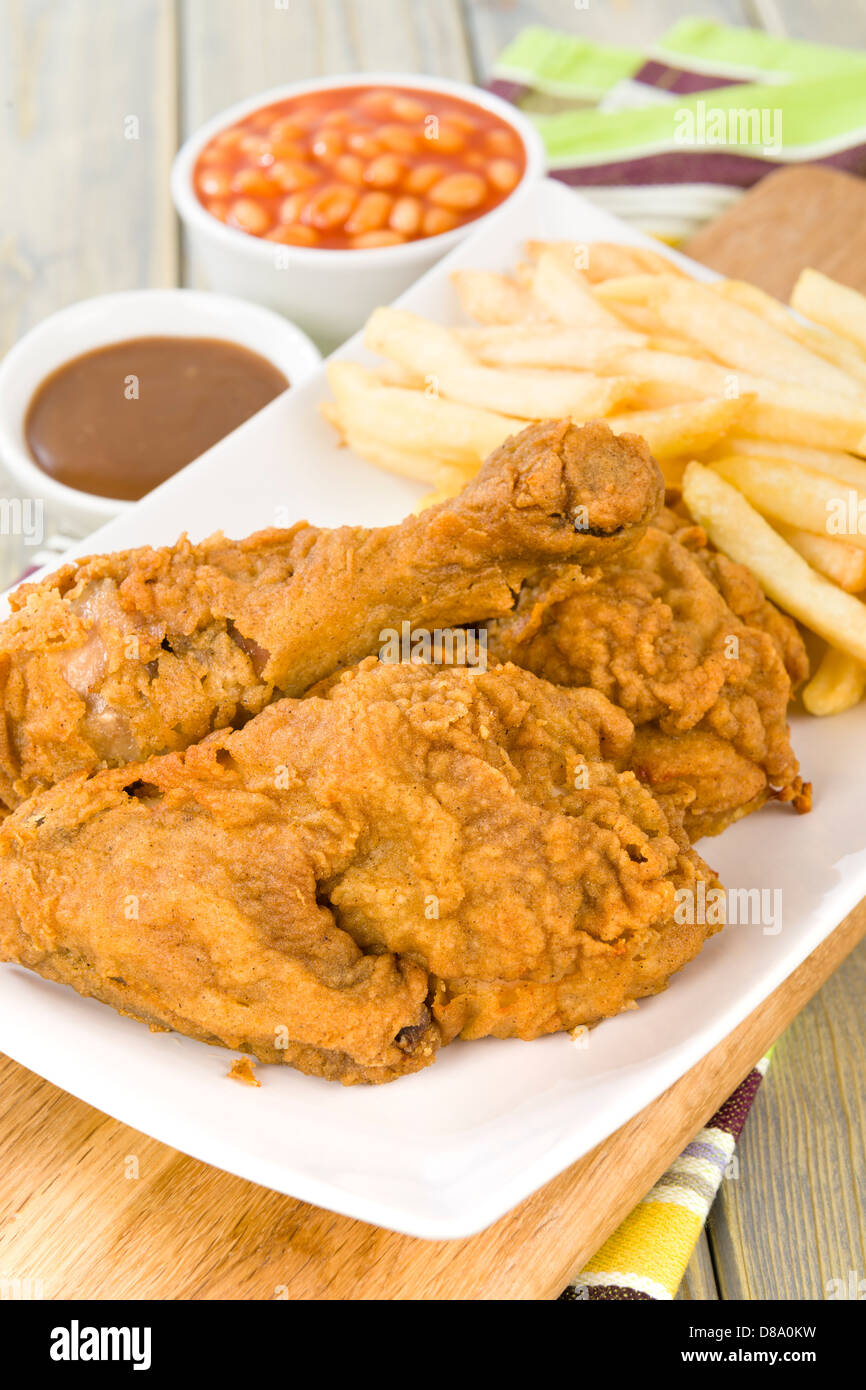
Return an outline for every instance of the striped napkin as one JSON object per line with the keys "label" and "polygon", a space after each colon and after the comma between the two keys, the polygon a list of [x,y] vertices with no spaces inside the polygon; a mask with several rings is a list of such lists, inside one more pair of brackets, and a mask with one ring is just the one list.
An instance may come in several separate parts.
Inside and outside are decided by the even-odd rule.
{"label": "striped napkin", "polygon": [[771,1057],[766,1055],[613,1234],[559,1298],[563,1300],[624,1300],[639,1301],[670,1300],[674,1299],[714,1199],[729,1168],[736,1145]]}
{"label": "striped napkin", "polygon": [[745,190],[774,168],[801,162],[822,164],[866,175],[866,53],[793,41],[701,19],[683,19],[648,52],[585,41],[538,27],[522,30],[494,67],[492,89],[518,105],[534,119],[547,147],[550,172],[610,211],[671,242],[683,240],[733,203]]}

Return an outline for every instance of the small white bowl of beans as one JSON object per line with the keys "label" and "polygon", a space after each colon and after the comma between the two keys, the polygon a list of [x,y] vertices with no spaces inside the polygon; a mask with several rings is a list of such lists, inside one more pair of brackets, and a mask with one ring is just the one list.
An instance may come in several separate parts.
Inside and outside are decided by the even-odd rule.
{"label": "small white bowl of beans", "polygon": [[425,76],[374,74],[320,79],[268,91],[224,111],[198,130],[179,151],[172,170],[172,194],[197,259],[215,289],[254,300],[291,316],[326,349],[337,345],[360,327],[374,308],[393,299],[469,232],[479,220],[526,191],[545,171],[543,143],[529,120],[502,99],[466,84]]}

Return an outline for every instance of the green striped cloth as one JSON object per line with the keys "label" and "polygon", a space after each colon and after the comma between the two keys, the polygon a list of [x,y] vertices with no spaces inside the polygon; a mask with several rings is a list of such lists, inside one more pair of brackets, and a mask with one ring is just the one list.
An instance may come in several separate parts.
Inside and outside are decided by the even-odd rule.
{"label": "green striped cloth", "polygon": [[675,243],[718,214],[764,174],[783,165],[802,162],[823,164],[866,175],[866,53],[792,41],[699,19],[685,19],[648,51],[593,43],[540,28],[525,29],[498,59],[491,88],[523,108],[536,122],[546,144],[551,173],[614,212]]}

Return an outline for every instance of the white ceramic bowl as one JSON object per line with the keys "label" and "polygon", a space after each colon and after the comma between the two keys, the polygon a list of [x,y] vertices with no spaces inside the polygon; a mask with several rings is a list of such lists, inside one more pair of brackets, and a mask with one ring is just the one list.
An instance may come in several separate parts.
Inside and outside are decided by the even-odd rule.
{"label": "white ceramic bowl", "polygon": [[284,373],[293,387],[308,378],[322,360],[318,351],[303,332],[280,315],[244,301],[209,293],[181,289],[127,291],[82,301],[48,317],[22,337],[0,364],[0,457],[25,496],[41,499],[54,524],[84,534],[132,507],[134,503],[97,496],[64,486],[45,473],[34,461],[25,441],[24,427],[28,405],[41,382],[59,366],[94,349],[116,342],[148,336],[206,337],[229,341],[261,354]]}
{"label": "white ceramic bowl", "polygon": [[[328,352],[360,328],[374,308],[392,301],[463,238],[514,200],[524,197],[545,171],[546,159],[543,144],[532,123],[513,106],[494,95],[471,85],[431,76],[394,73],[363,73],[337,77],[323,77],[268,90],[228,108],[199,128],[182,147],[174,161],[171,184],[175,206],[186,227],[194,254],[214,289],[243,296],[293,317]],[[307,93],[367,85],[418,89],[459,98],[496,114],[516,131],[526,150],[526,167],[522,180],[504,202],[487,214],[447,233],[398,246],[355,250],[292,247],[267,241],[223,224],[202,206],[193,188],[194,167],[202,150],[213,137],[246,116],[268,105]]]}

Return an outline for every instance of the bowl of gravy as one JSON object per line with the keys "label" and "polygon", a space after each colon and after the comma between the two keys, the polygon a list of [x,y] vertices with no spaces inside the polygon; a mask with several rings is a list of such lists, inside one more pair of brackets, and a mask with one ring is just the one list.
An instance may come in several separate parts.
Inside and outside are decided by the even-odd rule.
{"label": "bowl of gravy", "polygon": [[19,341],[0,365],[0,455],[24,494],[41,501],[56,523],[85,532],[114,517],[167,480],[288,389],[303,382],[320,363],[320,354],[303,332],[275,312],[230,297],[188,290],[145,290],[104,296],[77,304],[46,319]]}

